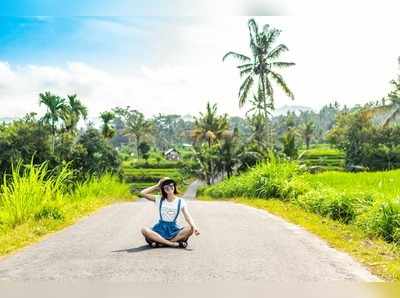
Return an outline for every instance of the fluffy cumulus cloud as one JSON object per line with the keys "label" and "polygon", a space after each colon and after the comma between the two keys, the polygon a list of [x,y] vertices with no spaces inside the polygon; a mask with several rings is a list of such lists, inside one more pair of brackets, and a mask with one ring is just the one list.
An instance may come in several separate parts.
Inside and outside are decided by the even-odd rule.
{"label": "fluffy cumulus cloud", "polygon": [[20,116],[32,111],[43,113],[44,108],[39,106],[39,93],[47,91],[63,96],[76,93],[83,102],[88,106],[91,117],[95,117],[101,112],[117,106],[130,106],[143,112],[148,116],[160,113],[196,114],[205,107],[207,100],[219,103],[222,110],[235,113],[236,102],[232,101],[231,105],[226,106],[221,99],[226,97],[218,82],[220,77],[225,75],[214,72],[207,75],[208,71],[204,69],[193,69],[181,66],[166,66],[155,68],[144,66],[137,72],[131,74],[111,73],[106,70],[80,62],[67,63],[65,67],[59,67],[39,65],[30,65],[13,67],[5,62],[0,62],[0,100],[2,107],[0,116]]}

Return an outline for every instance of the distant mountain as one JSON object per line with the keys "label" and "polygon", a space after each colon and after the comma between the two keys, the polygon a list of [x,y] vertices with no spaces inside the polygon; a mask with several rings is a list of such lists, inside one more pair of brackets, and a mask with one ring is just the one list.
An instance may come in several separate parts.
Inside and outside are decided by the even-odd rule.
{"label": "distant mountain", "polygon": [[19,119],[16,117],[0,117],[0,123],[4,123],[2,122],[8,123],[13,121],[14,120]]}
{"label": "distant mountain", "polygon": [[297,105],[285,105],[281,107],[276,109],[272,114],[275,116],[285,115],[289,112],[294,112],[297,114],[299,114],[301,112],[309,111],[313,111],[314,110],[310,107]]}
{"label": "distant mountain", "polygon": [[188,121],[193,122],[194,120],[194,116],[189,114],[188,114],[181,116],[184,121]]}

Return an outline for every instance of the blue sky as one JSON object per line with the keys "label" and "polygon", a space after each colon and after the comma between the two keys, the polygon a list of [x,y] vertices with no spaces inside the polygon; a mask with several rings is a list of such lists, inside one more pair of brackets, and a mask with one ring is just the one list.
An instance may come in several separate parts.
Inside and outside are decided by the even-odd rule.
{"label": "blue sky", "polygon": [[[38,94],[47,90],[62,96],[76,93],[88,107],[90,116],[96,116],[101,112],[117,106],[131,105],[149,116],[160,113],[175,113],[196,115],[205,108],[207,101],[216,102],[221,112],[244,116],[247,108],[239,109],[237,96],[240,80],[234,61],[222,62],[222,55],[231,50],[249,54],[247,21],[249,17],[219,15],[197,16],[183,16],[182,12],[189,1],[161,1],[157,7],[163,13],[158,16],[151,6],[157,4],[155,0],[147,1],[145,6],[136,1],[124,2],[119,6],[103,1],[80,1],[46,1],[10,1],[0,4],[2,15],[0,19],[0,116],[21,116],[30,111],[42,112],[38,104]],[[283,73],[295,96],[295,101],[291,101],[280,92],[276,92],[277,107],[289,104],[308,106],[316,109],[335,100],[342,104],[352,105],[378,99],[387,94],[390,87],[388,82],[398,75],[397,59],[400,54],[399,19],[385,16],[370,18],[367,5],[363,7],[367,15],[359,15],[356,20],[353,14],[343,15],[338,22],[337,14],[293,16],[255,17],[260,26],[267,23],[282,30],[279,42],[285,43],[290,49],[281,60],[296,62],[296,66]],[[221,1],[213,3],[213,12],[222,11]],[[118,16],[100,16],[103,9]],[[177,16],[168,15],[175,8]],[[78,17],[89,13],[98,16]],[[51,15],[46,17],[25,15]]]}
{"label": "blue sky", "polygon": [[137,17],[133,18],[123,17],[0,17],[0,58],[14,64],[36,64],[60,65],[67,61],[83,60],[89,63],[94,63],[100,66],[114,67],[126,64],[128,59],[133,64],[132,55],[137,60],[146,63],[152,63],[152,41],[147,33],[155,31],[164,24],[178,23],[180,19],[174,19],[163,17]]}
{"label": "blue sky", "polygon": [[138,0],[114,0],[112,1],[106,0],[23,0],[14,0],[10,1],[2,1],[1,6],[0,15],[5,16],[124,16],[122,15],[134,16],[164,15],[168,13],[172,3],[180,1],[171,0],[167,1],[159,0],[148,0],[144,1]]}
{"label": "blue sky", "polygon": [[[290,14],[289,7],[296,6],[295,1],[289,0],[219,0],[217,1],[211,0],[112,0],[38,0],[11,0],[1,4],[0,15],[5,16],[113,16],[194,16],[217,15],[233,15],[237,16],[250,15],[264,16],[285,15]],[[308,2],[314,0],[302,0]]]}

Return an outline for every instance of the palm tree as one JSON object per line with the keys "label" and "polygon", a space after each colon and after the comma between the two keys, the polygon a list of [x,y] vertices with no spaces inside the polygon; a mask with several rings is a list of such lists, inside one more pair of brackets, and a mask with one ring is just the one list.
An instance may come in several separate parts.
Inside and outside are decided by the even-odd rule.
{"label": "palm tree", "polygon": [[302,130],[302,133],[306,144],[306,148],[309,149],[309,147],[312,135],[313,135],[315,127],[314,128],[314,123],[311,121],[307,121],[304,126]]}
{"label": "palm tree", "polygon": [[218,145],[216,144],[210,147],[204,143],[202,144],[196,144],[193,146],[194,152],[194,156],[199,166],[198,173],[203,180],[209,185],[214,181],[218,174],[217,163],[218,165],[218,153],[217,155]]}
{"label": "palm tree", "polygon": [[[204,177],[205,177],[208,184],[214,181],[218,172],[218,168],[219,163],[218,158],[218,143],[228,131],[229,126],[227,113],[221,116],[217,115],[217,105],[215,104],[211,105],[210,102],[207,102],[206,111],[204,114],[200,112],[200,117],[195,118],[193,130],[191,132],[191,136],[194,141],[194,147],[197,155],[197,159],[202,169]],[[206,148],[202,145],[197,145],[203,141],[207,142]]]}
{"label": "palm tree", "polygon": [[217,114],[217,105],[215,104],[211,105],[208,101],[205,114],[201,113],[199,118],[195,118],[194,128],[191,133],[192,138],[197,142],[200,141],[207,141],[209,149],[212,143],[221,138],[222,134],[227,131],[229,126],[228,122],[227,115],[219,116]]}
{"label": "palm tree", "polygon": [[[268,108],[274,109],[274,91],[271,82],[275,82],[290,98],[294,99],[294,95],[287,85],[282,75],[277,72],[276,69],[289,67],[296,64],[292,62],[283,62],[278,60],[282,53],[288,51],[287,45],[281,44],[274,47],[274,44],[282,31],[271,27],[268,24],[264,25],[263,30],[260,31],[257,24],[254,19],[250,19],[248,23],[250,42],[250,46],[252,57],[246,55],[231,51],[224,55],[223,61],[229,57],[233,57],[244,63],[238,66],[241,78],[245,77],[239,89],[239,107],[243,106],[251,93],[257,94],[258,100],[262,102],[265,115],[267,115]],[[253,91],[256,87],[256,92]]]}
{"label": "palm tree", "polygon": [[68,132],[72,132],[76,130],[76,127],[81,117],[86,120],[88,112],[88,108],[84,106],[78,98],[77,100],[77,95],[75,94],[73,95],[69,95],[67,96],[68,100],[68,104],[65,107],[61,115],[62,120],[63,119],[65,127],[65,131]]}
{"label": "palm tree", "polygon": [[125,129],[124,131],[126,135],[134,137],[136,142],[136,152],[139,159],[139,151],[138,147],[142,140],[153,132],[154,128],[153,122],[145,119],[144,115],[140,112],[136,110],[130,110],[129,106],[125,108],[115,108],[114,111],[117,114],[123,117],[125,121]]}
{"label": "palm tree", "polygon": [[115,118],[115,114],[112,112],[107,111],[102,113],[101,112],[100,116],[103,122],[102,130],[102,134],[105,139],[109,139],[113,137],[115,133],[115,130],[110,126],[110,122]]}
{"label": "palm tree", "polygon": [[262,150],[267,149],[266,146],[265,140],[267,139],[269,135],[269,131],[267,129],[265,125],[265,119],[263,115],[259,114],[255,114],[250,117],[247,117],[247,121],[251,130],[250,137],[249,135],[248,143],[254,143],[256,144],[258,148]]}
{"label": "palm tree", "polygon": [[52,140],[52,153],[54,153],[55,143],[56,125],[65,109],[65,100],[58,96],[54,95],[49,92],[45,92],[44,94],[42,93],[39,94],[40,99],[38,104],[44,104],[47,108],[47,113],[43,116],[42,121],[50,125],[51,126]]}
{"label": "palm tree", "polygon": [[[387,97],[382,100],[383,105],[378,107],[372,108],[366,111],[374,118],[376,118],[372,120],[374,120],[384,127],[386,127],[393,123],[396,123],[400,118],[400,77],[398,81],[393,80],[390,82],[393,86],[393,88],[387,96]],[[387,100],[389,102],[387,105]]]}
{"label": "palm tree", "polygon": [[234,172],[235,168],[240,166],[240,155],[242,152],[240,151],[238,130],[236,126],[233,131],[227,131],[222,134],[222,141],[219,147],[219,157],[217,167],[221,172],[225,172],[228,178],[230,178]]}

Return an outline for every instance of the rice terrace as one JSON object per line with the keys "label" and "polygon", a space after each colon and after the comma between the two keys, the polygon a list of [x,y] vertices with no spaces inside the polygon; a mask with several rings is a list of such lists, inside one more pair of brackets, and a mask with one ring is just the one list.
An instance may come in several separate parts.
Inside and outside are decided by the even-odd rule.
{"label": "rice terrace", "polygon": [[[0,32],[0,190],[0,281],[83,280],[152,282],[257,281],[400,281],[400,42],[380,34],[377,42],[386,46],[369,49],[370,36],[397,26],[386,23],[362,27],[345,20],[335,28],[329,20],[321,21],[320,27],[303,20],[286,17],[238,16],[219,19],[182,17],[0,17]],[[367,75],[360,65],[366,56],[371,68]],[[345,53],[333,39],[344,40],[349,51]],[[351,39],[354,32],[361,34],[358,41]]]}

